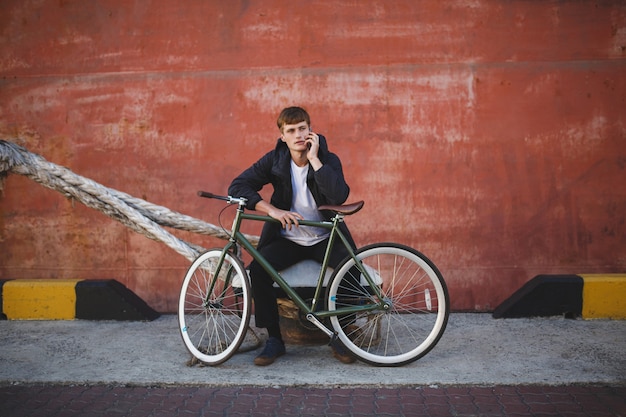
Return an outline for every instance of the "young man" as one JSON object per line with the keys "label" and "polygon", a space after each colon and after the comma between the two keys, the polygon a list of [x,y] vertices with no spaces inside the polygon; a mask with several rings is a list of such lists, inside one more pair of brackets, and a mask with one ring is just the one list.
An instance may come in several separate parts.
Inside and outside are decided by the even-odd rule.
{"label": "young man", "polygon": [[[328,229],[299,226],[299,220],[315,220],[330,219],[334,213],[318,211],[320,205],[339,205],[345,202],[349,193],[349,187],[345,181],[340,160],[337,156],[329,151],[325,137],[311,131],[309,114],[301,107],[287,107],[279,114],[277,124],[281,134],[274,149],[266,154],[249,168],[232,181],[228,191],[231,196],[247,198],[247,208],[265,213],[281,223],[265,223],[257,248],[275,269],[280,271],[304,259],[313,259],[319,262],[323,259],[328,238]],[[254,360],[255,364],[261,366],[269,365],[286,352],[279,325],[278,307],[272,281],[268,273],[254,260],[249,267],[255,306],[255,318],[257,327],[266,328],[269,336],[264,349]],[[342,245],[335,245],[329,264],[335,268],[347,254]],[[334,356],[344,363],[351,363],[355,361],[341,346],[333,347]],[[266,184],[271,184],[274,190],[269,202],[262,199],[259,192]],[[354,248],[354,242],[344,222],[340,227]]]}

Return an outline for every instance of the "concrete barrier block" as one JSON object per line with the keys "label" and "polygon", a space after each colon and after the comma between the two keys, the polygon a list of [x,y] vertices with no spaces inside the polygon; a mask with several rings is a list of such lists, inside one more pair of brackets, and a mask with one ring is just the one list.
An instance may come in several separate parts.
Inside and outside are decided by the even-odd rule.
{"label": "concrete barrier block", "polygon": [[588,319],[606,318],[611,319],[626,319],[626,274],[586,274],[580,276],[584,279],[583,294],[583,305],[582,314],[583,318]]}
{"label": "concrete barrier block", "polygon": [[548,317],[562,315],[568,317],[577,317],[581,315],[582,307],[582,293],[583,281],[578,275],[538,275],[528,282],[495,309],[493,313],[493,318]]}
{"label": "concrete barrier block", "polygon": [[113,279],[98,280],[32,279],[16,279],[14,280],[0,280],[1,319],[16,320],[71,320],[75,319],[96,320],[154,320],[161,315],[148,306],[143,300],[122,284]]}
{"label": "concrete barrier block", "polygon": [[16,280],[6,281],[3,286],[3,311],[7,319],[36,320],[70,320],[75,318],[75,304],[76,300],[75,285],[80,280],[30,279],[28,280]]}

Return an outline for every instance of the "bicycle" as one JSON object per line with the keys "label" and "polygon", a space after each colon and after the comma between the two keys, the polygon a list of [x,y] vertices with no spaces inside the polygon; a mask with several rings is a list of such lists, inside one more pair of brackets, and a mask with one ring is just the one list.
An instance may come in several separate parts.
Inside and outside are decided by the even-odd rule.
{"label": "bicycle", "polygon": [[[299,221],[300,226],[324,227],[331,232],[312,300],[306,302],[262,256],[239,229],[243,221],[278,222],[272,217],[245,212],[246,198],[223,196],[201,191],[199,197],[218,199],[237,206],[228,243],[222,248],[211,249],[199,256],[192,264],[186,274],[181,289],[178,308],[179,329],[186,348],[200,362],[210,365],[219,365],[226,361],[239,350],[248,330],[252,306],[249,278],[241,258],[242,247],[267,270],[274,281],[300,309],[308,321],[328,335],[331,344],[341,342],[352,355],[366,363],[379,366],[401,366],[421,358],[435,346],[442,336],[447,324],[449,313],[449,300],[447,287],[439,270],[425,255],[410,247],[395,243],[374,243],[354,251],[338,227],[345,217],[356,213],[363,207],[364,202],[338,206],[320,206],[319,210],[330,210],[336,214],[330,221]],[[347,248],[349,255],[332,273],[326,284],[325,279],[330,251],[338,241]]]}

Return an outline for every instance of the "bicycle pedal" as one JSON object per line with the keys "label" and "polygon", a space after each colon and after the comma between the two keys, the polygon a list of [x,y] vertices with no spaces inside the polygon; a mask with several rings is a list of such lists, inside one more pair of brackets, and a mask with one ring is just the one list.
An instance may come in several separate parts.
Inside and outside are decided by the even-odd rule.
{"label": "bicycle pedal", "polygon": [[335,332],[330,336],[328,346],[335,347],[339,345],[340,347],[341,345],[341,343],[336,332]]}

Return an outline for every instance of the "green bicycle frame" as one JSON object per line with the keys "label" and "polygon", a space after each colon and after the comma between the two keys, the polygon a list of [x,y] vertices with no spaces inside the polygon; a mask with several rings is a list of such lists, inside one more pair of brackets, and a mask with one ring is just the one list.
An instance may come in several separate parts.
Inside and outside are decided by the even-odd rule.
{"label": "green bicycle frame", "polygon": [[[338,228],[338,224],[343,221],[343,215],[337,213],[332,221],[319,221],[300,220],[298,225],[321,227],[330,230],[329,242],[324,256],[311,305],[307,304],[297,293],[257,250],[239,229],[243,220],[248,220],[266,222],[280,222],[272,217],[245,213],[243,207],[239,205],[233,223],[231,236],[228,244],[224,247],[214,276],[219,275],[220,270],[227,253],[235,248],[237,244],[241,245],[268,273],[277,284],[299,308],[302,312],[321,318],[388,308],[388,305],[375,282],[354,252],[345,236]],[[347,249],[356,266],[379,301],[377,303],[339,308],[333,311],[315,311],[316,305],[320,298],[331,251],[338,236]]]}

